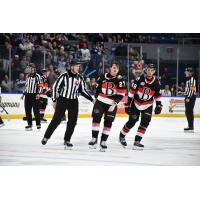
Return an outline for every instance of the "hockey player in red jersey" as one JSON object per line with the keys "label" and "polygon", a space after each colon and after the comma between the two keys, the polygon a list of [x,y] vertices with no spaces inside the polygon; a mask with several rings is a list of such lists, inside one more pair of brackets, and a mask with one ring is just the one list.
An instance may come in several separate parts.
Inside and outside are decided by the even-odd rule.
{"label": "hockey player in red jersey", "polygon": [[155,70],[154,66],[151,64],[147,66],[145,75],[141,75],[143,76],[137,78],[132,84],[129,91],[128,97],[128,101],[125,105],[125,110],[128,115],[129,115],[129,119],[122,129],[119,136],[119,141],[123,147],[126,147],[127,145],[125,138],[126,134],[127,135],[131,128],[133,128],[136,123],[139,119],[140,113],[141,115],[141,121],[136,134],[135,139],[133,146],[133,149],[142,148],[144,147],[144,145],[140,143],[142,139],[151,120],[154,100],[156,101],[155,114],[160,114],[162,109],[162,105],[160,99],[161,95],[160,90],[160,84],[158,79],[154,76]]}
{"label": "hockey player in red jersey", "polygon": [[47,121],[44,117],[46,108],[48,104],[48,97],[51,97],[51,92],[50,85],[48,79],[48,73],[47,69],[42,69],[42,77],[41,75],[42,82],[40,86],[41,86],[43,91],[41,95],[40,96],[40,113],[41,123],[46,123]]}
{"label": "hockey player in red jersey", "polygon": [[121,75],[117,74],[119,73],[119,64],[115,63],[112,63],[109,74],[108,72],[98,78],[97,83],[98,84],[95,96],[96,97],[96,101],[93,108],[92,115],[93,120],[92,123],[92,139],[89,143],[90,148],[96,148],[98,140],[99,128],[100,123],[103,115],[104,113],[104,126],[101,137],[100,142],[100,150],[104,152],[107,148],[106,142],[108,138],[111,127],[116,115],[117,109],[117,105],[122,99],[126,92],[126,85],[124,80]]}

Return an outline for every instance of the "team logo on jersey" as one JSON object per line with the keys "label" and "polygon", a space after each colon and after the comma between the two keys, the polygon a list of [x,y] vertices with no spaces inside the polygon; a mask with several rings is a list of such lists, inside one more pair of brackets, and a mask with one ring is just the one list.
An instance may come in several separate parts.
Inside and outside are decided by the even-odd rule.
{"label": "team logo on jersey", "polygon": [[76,80],[75,83],[75,85],[79,85],[79,80]]}
{"label": "team logo on jersey", "polygon": [[145,82],[141,82],[140,85],[143,86],[145,85]]}

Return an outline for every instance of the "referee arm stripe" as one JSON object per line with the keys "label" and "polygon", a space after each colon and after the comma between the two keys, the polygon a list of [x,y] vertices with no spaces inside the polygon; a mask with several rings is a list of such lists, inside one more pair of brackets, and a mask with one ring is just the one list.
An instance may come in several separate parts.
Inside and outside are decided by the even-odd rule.
{"label": "referee arm stripe", "polygon": [[57,99],[59,94],[58,91],[62,82],[64,79],[64,75],[62,74],[56,81],[53,86],[52,99],[54,101]]}

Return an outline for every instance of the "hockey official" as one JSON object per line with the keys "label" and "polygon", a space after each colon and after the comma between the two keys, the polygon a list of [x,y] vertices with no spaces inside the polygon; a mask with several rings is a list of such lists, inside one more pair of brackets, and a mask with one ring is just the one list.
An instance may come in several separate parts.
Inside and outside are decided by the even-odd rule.
{"label": "hockey official", "polygon": [[193,112],[195,104],[196,98],[196,81],[194,77],[193,76],[193,69],[191,68],[186,68],[185,73],[187,80],[186,79],[185,90],[185,113],[188,123],[188,127],[183,129],[186,132],[194,132],[194,116]]}
{"label": "hockey official", "polygon": [[50,138],[54,131],[60,123],[62,118],[65,114],[66,110],[68,110],[68,119],[67,126],[64,138],[64,144],[66,148],[71,149],[73,146],[70,142],[73,133],[76,125],[78,114],[78,97],[79,93],[87,99],[92,102],[94,100],[86,90],[86,86],[85,82],[83,78],[79,73],[81,64],[74,60],[73,60],[70,67],[70,70],[68,70],[64,73],[60,75],[54,84],[52,93],[53,107],[55,108],[55,112],[53,117],[45,133],[44,137],[41,142],[44,146],[46,144],[49,138]]}
{"label": "hockey official", "polygon": [[35,116],[37,129],[41,129],[40,119],[39,108],[39,102],[40,94],[42,93],[42,89],[40,86],[41,82],[42,84],[41,76],[37,73],[36,72],[36,67],[34,63],[30,63],[28,67],[29,67],[29,74],[26,80],[25,90],[21,98],[22,99],[23,99],[25,95],[25,100],[24,102],[26,117],[28,125],[24,128],[29,131],[32,130],[32,107]]}

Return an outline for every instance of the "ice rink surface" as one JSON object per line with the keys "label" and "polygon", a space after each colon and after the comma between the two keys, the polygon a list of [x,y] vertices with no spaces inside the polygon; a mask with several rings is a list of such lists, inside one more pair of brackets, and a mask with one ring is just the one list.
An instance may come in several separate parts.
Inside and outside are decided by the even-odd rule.
{"label": "ice rink surface", "polygon": [[50,121],[49,119],[47,124],[42,124],[42,129],[37,132],[34,121],[33,131],[25,131],[24,129],[26,122],[19,120],[15,120],[5,121],[6,126],[0,128],[0,166],[47,165],[57,165],[96,166],[105,166],[109,165],[114,166],[167,166],[171,165],[176,166],[185,166],[200,165],[200,119],[195,118],[195,133],[184,133],[182,128],[186,127],[186,118],[162,118],[156,117],[152,118],[152,122],[148,128],[145,136],[143,140],[145,147],[143,151],[132,150],[133,140],[139,123],[131,130],[127,138],[128,147],[125,149],[122,148],[118,141],[119,132],[125,123],[127,119],[126,117],[117,117],[113,125],[109,138],[107,142],[108,148],[107,152],[100,152],[99,148],[95,149],[89,149],[88,142],[91,138],[91,118],[82,118],[78,119],[78,123],[71,141],[74,146],[73,150],[64,150],[63,140],[66,124],[61,123],[45,146],[41,145],[41,140]]}

